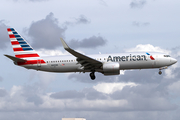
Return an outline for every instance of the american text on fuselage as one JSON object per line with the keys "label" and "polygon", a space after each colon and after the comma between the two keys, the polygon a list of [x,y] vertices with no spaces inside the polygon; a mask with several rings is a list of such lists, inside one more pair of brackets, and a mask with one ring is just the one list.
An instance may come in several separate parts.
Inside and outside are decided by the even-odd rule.
{"label": "american text on fuselage", "polygon": [[145,55],[131,55],[131,54],[128,56],[111,56],[110,54],[107,60],[107,62],[111,61],[112,62],[127,61],[140,61],[147,60]]}

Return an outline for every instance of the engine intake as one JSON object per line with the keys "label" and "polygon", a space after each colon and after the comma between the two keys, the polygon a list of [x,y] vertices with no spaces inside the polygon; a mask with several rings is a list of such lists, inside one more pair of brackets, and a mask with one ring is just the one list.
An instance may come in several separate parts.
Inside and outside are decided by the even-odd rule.
{"label": "engine intake", "polygon": [[120,73],[120,64],[117,62],[106,62],[108,63],[104,63],[103,66],[103,74],[106,75],[119,75]]}

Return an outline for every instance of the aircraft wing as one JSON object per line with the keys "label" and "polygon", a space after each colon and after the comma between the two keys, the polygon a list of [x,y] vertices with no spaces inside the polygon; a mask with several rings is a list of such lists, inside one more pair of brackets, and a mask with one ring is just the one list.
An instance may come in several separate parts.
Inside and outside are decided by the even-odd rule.
{"label": "aircraft wing", "polygon": [[14,61],[15,62],[26,62],[26,60],[12,56],[8,55],[3,55]]}
{"label": "aircraft wing", "polygon": [[83,65],[85,69],[93,69],[100,68],[102,66],[102,62],[99,61],[88,56],[82,54],[70,48],[62,38],[61,37],[61,41],[65,50],[72,54],[73,56],[77,57],[77,59],[78,63],[82,65],[82,67]]}

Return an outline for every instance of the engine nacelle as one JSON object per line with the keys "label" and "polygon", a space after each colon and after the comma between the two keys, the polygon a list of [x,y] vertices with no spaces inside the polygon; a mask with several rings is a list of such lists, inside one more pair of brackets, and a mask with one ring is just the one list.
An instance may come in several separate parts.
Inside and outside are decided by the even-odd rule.
{"label": "engine nacelle", "polygon": [[119,75],[120,73],[120,64],[117,62],[106,62],[108,63],[104,63],[103,66],[103,74],[106,75]]}

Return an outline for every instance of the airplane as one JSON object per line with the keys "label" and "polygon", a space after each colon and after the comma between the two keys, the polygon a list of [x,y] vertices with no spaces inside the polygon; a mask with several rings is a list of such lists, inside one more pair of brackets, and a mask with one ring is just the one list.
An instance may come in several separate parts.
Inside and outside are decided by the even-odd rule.
{"label": "airplane", "polygon": [[32,69],[40,71],[53,72],[61,73],[72,72],[90,72],[90,77],[93,81],[96,78],[95,73],[96,72],[102,73],[106,76],[111,75],[119,75],[121,70],[143,69],[148,69],[159,68],[159,73],[161,76],[162,72],[161,70],[165,69],[169,66],[173,65],[178,61],[166,54],[160,53],[151,53],[151,54],[147,52],[131,53],[123,53],[103,54],[85,55],[76,51],[69,47],[65,41],[61,38],[61,41],[64,48],[67,51],[72,55],[47,56],[40,56],[20,34],[13,28],[7,28],[7,29],[9,36],[13,49],[15,56],[7,55],[5,53],[5,56],[12,60],[14,64],[28,69]]}

